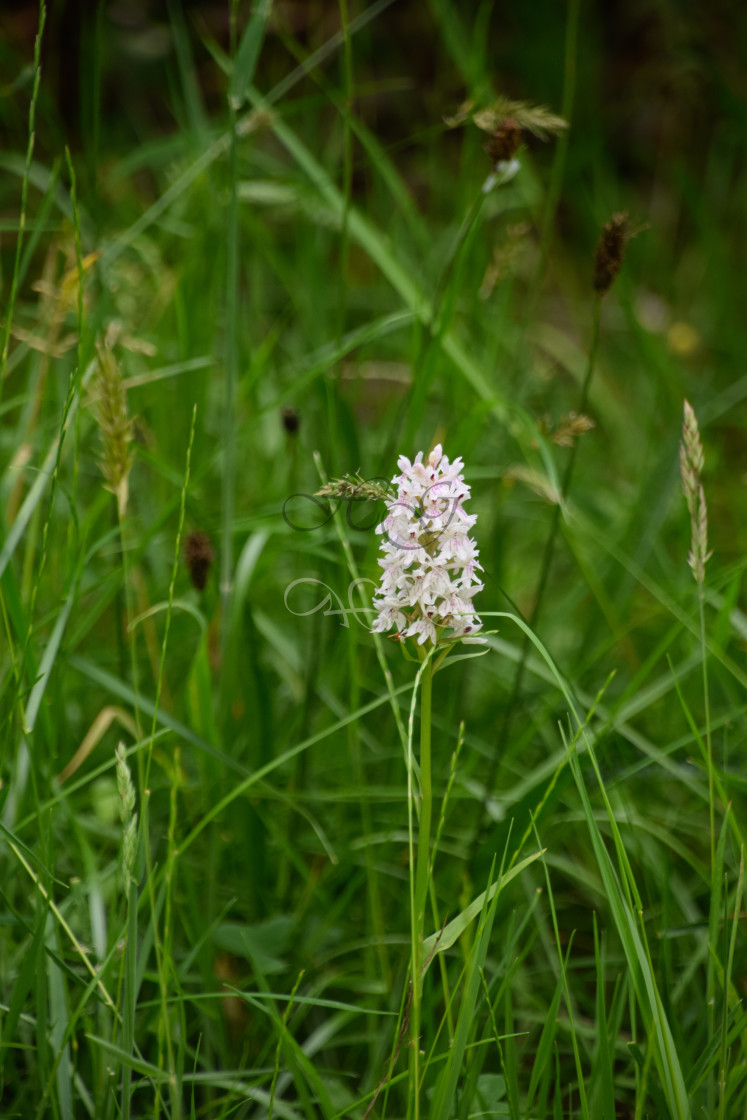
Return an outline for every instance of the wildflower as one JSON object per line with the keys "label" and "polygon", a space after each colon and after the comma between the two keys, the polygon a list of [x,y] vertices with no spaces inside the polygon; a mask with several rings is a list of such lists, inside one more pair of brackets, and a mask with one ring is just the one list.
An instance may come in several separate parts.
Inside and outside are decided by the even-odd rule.
{"label": "wildflower", "polygon": [[371,630],[383,633],[396,626],[399,638],[414,637],[421,646],[430,641],[434,646],[443,641],[483,642],[476,634],[483,624],[474,611],[472,599],[484,587],[476,574],[481,568],[475,543],[469,534],[477,518],[464,512],[463,503],[471,494],[462,476],[463,463],[460,458],[451,463],[438,445],[423,462],[423,453],[419,452],[412,463],[402,455],[398,461],[400,473],[391,480],[397,496],[387,498],[387,516],[375,531],[384,537],[381,545],[384,556],[378,560],[384,572],[373,605],[379,613]]}

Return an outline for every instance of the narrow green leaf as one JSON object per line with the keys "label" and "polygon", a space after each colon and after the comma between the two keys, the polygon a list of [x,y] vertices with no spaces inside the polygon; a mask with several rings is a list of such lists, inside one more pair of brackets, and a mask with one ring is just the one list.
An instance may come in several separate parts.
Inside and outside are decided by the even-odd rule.
{"label": "narrow green leaf", "polygon": [[72,1064],[69,1044],[66,1040],[68,1024],[68,1001],[62,974],[51,954],[60,952],[57,943],[57,930],[52,914],[49,912],[47,919],[47,944],[51,951],[47,956],[47,977],[49,989],[49,1037],[56,1066],[55,1075],[59,1108],[62,1120],[73,1120],[72,1091]]}
{"label": "narrow green leaf", "polygon": [[120,1063],[127,1066],[133,1071],[148,1077],[155,1082],[161,1083],[167,1081],[169,1076],[168,1072],[127,1052],[119,1046],[101,1037],[89,1033],[85,1036],[96,1046],[100,1047],[104,1052],[112,1056]]}
{"label": "narrow green leaf", "polygon": [[557,1015],[563,991],[562,977],[558,977],[553,998],[547,1011],[546,1018],[534,1058],[527,1097],[527,1111],[531,1111],[531,1107],[541,1079],[546,1072],[546,1068],[552,1061],[553,1048],[557,1031]]}
{"label": "narrow green leaf", "polygon": [[272,6],[272,0],[255,0],[254,8],[242,36],[233,66],[229,97],[235,111],[239,111],[246,99],[246,92],[253,79],[260,50],[264,36],[266,25]]}
{"label": "narrow green leaf", "polygon": [[[497,906],[500,881],[495,881],[481,895],[481,916],[475,944],[468,960],[458,1018],[453,1043],[435,1089],[430,1111],[430,1120],[450,1120],[458,1081],[462,1071],[463,1060],[469,1037],[475,1026],[475,1013],[481,978],[480,971],[483,967],[486,959]],[[494,871],[491,867],[491,880]]]}
{"label": "narrow green leaf", "polygon": [[492,902],[504,887],[531,864],[541,857],[542,852],[536,852],[518,863],[494,882],[489,888],[474,899],[461,913],[445,926],[443,931],[438,931],[424,940],[423,949],[423,956],[426,961],[436,953],[440,953],[450,948],[482,910],[486,903]]}
{"label": "narrow green leaf", "polygon": [[654,1059],[662,1084],[668,1112],[673,1120],[689,1120],[691,1113],[689,1100],[679,1060],[669,1024],[666,1017],[648,956],[618,877],[600,833],[579,766],[578,757],[571,758],[571,768],[582,802],[596,859],[605,887],[605,891],[628,964],[633,988],[651,1034]]}
{"label": "narrow green leaf", "polygon": [[[593,1116],[599,1115],[600,1120],[615,1120],[614,1065],[614,1056],[609,1043],[609,1029],[606,1012],[605,997],[606,978],[604,942],[600,941],[595,912],[594,916],[594,933],[596,980],[596,1035],[597,1043],[594,1055],[591,1078],[590,1103]],[[599,1105],[595,1103],[598,1095]]]}
{"label": "narrow green leaf", "polygon": [[40,966],[40,959],[44,944],[45,928],[45,919],[43,911],[39,910],[32,940],[24,955],[21,967],[14,983],[9,1009],[2,1019],[2,1051],[13,1042],[18,1021]]}

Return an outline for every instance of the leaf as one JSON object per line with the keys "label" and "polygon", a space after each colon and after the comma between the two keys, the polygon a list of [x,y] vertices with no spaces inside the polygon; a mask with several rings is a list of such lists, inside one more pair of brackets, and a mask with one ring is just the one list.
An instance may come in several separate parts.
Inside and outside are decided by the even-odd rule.
{"label": "leaf", "polygon": [[294,923],[290,917],[280,915],[256,925],[246,925],[234,922],[226,922],[217,927],[213,934],[213,940],[217,946],[251,962],[256,961],[264,973],[280,972],[285,966],[282,955],[288,946]]}
{"label": "leaf", "polygon": [[484,1073],[479,1076],[477,1084],[477,1095],[479,1105],[486,1110],[488,1115],[497,1117],[509,1115],[507,1105],[503,1103],[506,1096],[506,1082],[502,1074]]}
{"label": "leaf", "polygon": [[[447,1120],[451,1116],[453,1104],[469,1038],[474,1027],[481,974],[487,956],[498,899],[498,888],[506,879],[502,876],[481,894],[480,920],[475,943],[467,961],[460,1008],[452,1045],[445,1065],[441,1072],[434,1092],[430,1114],[433,1120]],[[490,879],[494,873],[491,867]]]}
{"label": "leaf", "polygon": [[234,110],[238,111],[245,101],[247,88],[252,82],[269,15],[272,7],[272,0],[258,0],[243,34],[234,62],[229,96],[229,100]]}
{"label": "leaf", "polygon": [[544,853],[539,851],[521,861],[499,878],[467,906],[459,915],[446,925],[442,932],[438,931],[425,939],[423,946],[423,957],[428,963],[435,954],[450,948],[482,910],[486,902],[490,903],[493,899],[507,884]]}
{"label": "leaf", "polygon": [[73,1069],[69,1044],[67,1040],[69,1019],[68,1012],[68,1000],[62,972],[51,954],[60,951],[57,942],[57,932],[52,915],[47,913],[46,936],[47,944],[51,952],[47,956],[47,979],[49,991],[49,1012],[50,1018],[49,1039],[57,1065],[55,1076],[60,1115],[63,1120],[73,1120],[73,1098],[72,1089]]}

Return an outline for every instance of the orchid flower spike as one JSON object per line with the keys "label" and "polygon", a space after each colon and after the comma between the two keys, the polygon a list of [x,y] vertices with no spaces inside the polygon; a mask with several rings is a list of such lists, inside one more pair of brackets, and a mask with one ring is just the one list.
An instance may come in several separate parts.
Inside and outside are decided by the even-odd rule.
{"label": "orchid flower spike", "polygon": [[398,639],[415,638],[420,646],[460,640],[467,642],[485,642],[477,634],[483,624],[474,611],[472,599],[484,586],[475,573],[481,569],[475,542],[469,533],[478,518],[465,512],[463,502],[470,497],[470,489],[462,477],[463,462],[460,458],[451,463],[438,444],[423,462],[423,453],[419,452],[412,463],[403,455],[397,460],[400,473],[391,480],[397,494],[387,501],[387,516],[375,531],[382,536],[381,548],[384,555],[377,561],[384,571],[372,605],[379,612],[371,630],[383,633],[396,626]]}

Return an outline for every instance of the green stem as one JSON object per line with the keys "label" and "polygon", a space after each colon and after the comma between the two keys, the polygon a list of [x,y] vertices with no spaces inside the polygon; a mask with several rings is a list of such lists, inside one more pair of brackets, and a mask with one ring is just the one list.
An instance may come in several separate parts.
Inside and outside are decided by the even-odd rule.
{"label": "green stem", "polygon": [[[124,976],[123,1025],[122,1049],[129,1056],[133,1056],[136,1006],[137,918],[137,884],[135,880],[130,880],[127,887],[127,933],[125,947]],[[139,673],[137,661],[137,635],[132,623],[135,613],[130,576],[124,519],[120,503],[116,498],[126,612],[127,631],[129,635],[129,645],[132,687],[136,700],[139,694]],[[122,1091],[121,1110],[122,1120],[130,1120],[130,1107],[132,1068],[125,1062],[122,1072]],[[141,753],[138,752],[139,787],[141,791],[140,829],[147,846],[147,799],[144,794],[145,786]],[[139,703],[135,702],[134,713],[138,742],[142,739]]]}
{"label": "green stem", "polygon": [[[562,509],[569,494],[576,460],[579,442],[578,438],[573,442],[562,479],[558,499],[553,508],[550,530],[546,541],[534,598],[534,605],[528,620],[529,629],[536,630],[554,556]],[[498,747],[493,756],[485,784],[485,800],[483,806],[483,819],[485,815],[485,806],[493,788],[498,763],[509,735],[515,710],[521,690],[531,639],[525,630],[522,642],[521,651],[514,678],[512,690],[499,733]],[[578,413],[584,413],[587,406],[590,387],[595,367],[600,330],[601,297],[597,294],[594,299],[593,310],[592,335],[587,366],[581,392],[578,408]],[[480,832],[479,826],[472,846],[477,843]]]}
{"label": "green stem", "polygon": [[431,725],[432,688],[433,666],[430,661],[424,665],[421,679],[420,776],[421,793],[416,880],[416,898],[417,916],[422,932],[428,888],[430,856],[430,840],[432,808]]}
{"label": "green stem", "polygon": [[716,846],[715,831],[714,776],[709,693],[707,665],[707,644],[705,626],[703,584],[699,584],[698,591],[700,639],[705,712],[708,775],[709,797],[710,853],[712,879],[715,871],[715,850]]}
{"label": "green stem", "polygon": [[[117,510],[117,517],[121,555],[122,579],[124,594],[127,642],[129,651],[131,683],[134,696],[132,707],[138,742],[143,739],[139,698],[139,672],[137,648],[137,631],[133,624],[136,613],[131,578],[125,521],[119,502],[115,499]],[[146,787],[146,775],[144,770],[142,753],[137,754],[139,787],[143,792]],[[143,803],[140,820],[142,829],[146,822],[146,807]]]}
{"label": "green stem", "polygon": [[[477,234],[482,227],[481,218],[486,197],[481,189],[470,206],[455,239],[451,252],[444,264],[437,282],[432,304],[431,317],[426,330],[418,332],[416,357],[413,366],[413,376],[409,407],[400,414],[400,423],[394,424],[390,444],[390,450],[402,442],[407,447],[412,443],[418,425],[421,421],[426,400],[435,369],[434,361],[441,352],[444,337],[449,329],[456,306],[464,266]],[[400,438],[401,424],[407,419],[404,436]]]}
{"label": "green stem", "polygon": [[561,195],[570,135],[576,87],[576,61],[581,0],[569,0],[565,39],[563,93],[561,114],[569,126],[557,142],[542,222],[540,241],[539,263],[531,298],[527,305],[525,323],[534,320],[550,257],[556,215]]}
{"label": "green stem", "polygon": [[[177,1120],[181,1115],[181,1099],[177,1089],[177,1074],[168,1001],[169,974],[175,975],[171,951],[172,899],[172,885],[175,851],[176,801],[179,767],[179,748],[176,746],[173,761],[169,828],[167,845],[165,914],[162,940],[160,934],[150,845],[144,832],[147,881],[152,920],[153,941],[161,1004],[161,1017],[158,1033],[158,1066],[162,1067],[162,1039],[165,1038],[169,1078],[168,1083],[172,1106],[172,1116]],[[150,735],[144,766],[142,821],[146,827],[148,822],[145,812],[147,798],[145,792],[148,788],[158,714],[165,675],[165,664],[172,617],[174,596],[179,563],[191,466],[191,458],[196,427],[197,405],[194,403],[187,447],[185,471],[167,605],[167,610]],[[160,1104],[160,1098],[156,1097],[156,1111]]]}
{"label": "green stem", "polygon": [[[703,583],[698,583],[699,621],[706,732],[706,762],[708,773],[711,891],[715,891],[716,858],[715,835],[714,775],[707,664],[707,647],[705,625]],[[709,1038],[714,1037],[715,1027],[715,974],[712,954],[709,952],[707,959],[706,989],[707,1029]],[[712,1079],[709,1079],[708,1092],[708,1106],[711,1115],[714,1110],[714,1087]]]}
{"label": "green stem", "polygon": [[[562,507],[569,493],[580,439],[576,438],[572,445],[561,484],[559,499],[554,506],[551,529],[546,542],[540,575],[538,581],[534,605],[529,621],[530,626],[534,628],[538,620],[554,554]],[[594,301],[592,335],[589,357],[578,408],[578,413],[584,413],[588,403],[588,395],[595,364],[598,345],[600,317],[600,298],[597,294]],[[525,634],[522,660],[519,664],[519,688],[521,683],[530,638]]]}
{"label": "green stem", "polygon": [[222,652],[226,656],[230,627],[230,605],[232,593],[233,563],[233,524],[236,482],[236,421],[235,416],[239,353],[238,341],[239,267],[239,231],[237,186],[238,180],[238,161],[236,111],[229,99],[230,135],[229,160],[230,194],[226,229],[227,233],[226,312],[225,364],[223,426],[224,466],[222,481],[222,545],[221,554]]}
{"label": "green stem", "polygon": [[423,662],[420,675],[421,702],[420,707],[420,806],[414,900],[411,980],[412,988],[411,1037],[412,1060],[411,1113],[415,1120],[419,1120],[420,1044],[420,1031],[422,996],[423,951],[425,912],[427,902],[430,865],[430,841],[432,810],[431,725],[433,662],[429,659]]}
{"label": "green stem", "polygon": [[46,4],[41,0],[39,8],[39,21],[34,50],[34,78],[29,109],[29,136],[21,192],[21,203],[15,256],[9,297],[4,316],[5,320],[2,350],[0,357],[0,400],[2,395],[6,371],[14,311],[20,280],[23,239],[25,230],[29,189],[35,141],[35,117],[41,77],[41,46],[46,17]]}
{"label": "green stem", "polygon": [[[128,883],[127,902],[127,933],[125,949],[125,973],[123,1015],[123,1051],[130,1057],[134,1052],[134,1028],[136,997],[137,933],[137,885],[134,880]],[[122,1073],[122,1089],[121,1112],[123,1120],[130,1120],[130,1115],[132,1070],[129,1063],[124,1063]]]}

